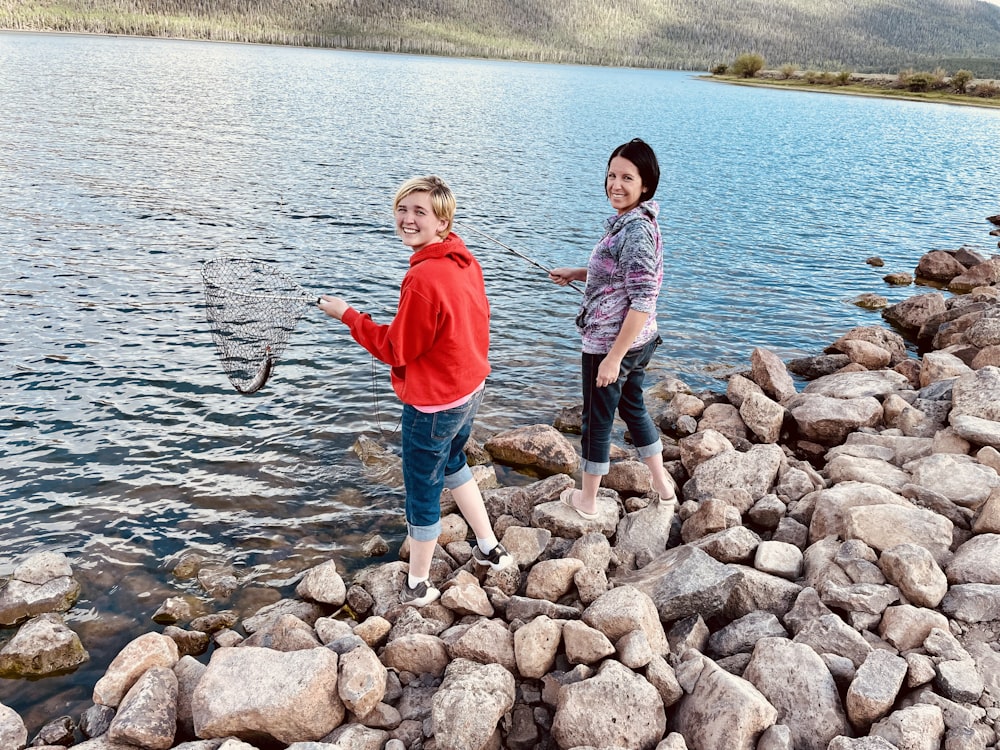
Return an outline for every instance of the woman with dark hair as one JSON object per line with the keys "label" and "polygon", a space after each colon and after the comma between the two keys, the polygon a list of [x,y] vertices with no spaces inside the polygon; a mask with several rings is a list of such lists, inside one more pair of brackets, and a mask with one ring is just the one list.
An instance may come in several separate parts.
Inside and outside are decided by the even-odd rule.
{"label": "woman with dark hair", "polygon": [[659,165],[653,149],[639,138],[615,148],[609,159],[605,179],[605,193],[616,214],[605,221],[605,234],[593,249],[586,268],[557,268],[550,272],[551,281],[563,286],[573,281],[586,281],[586,290],[576,322],[583,339],[582,370],[583,398],[582,435],[583,470],[582,489],[569,488],[560,499],[586,521],[598,518],[597,493],[603,476],[609,472],[611,433],[616,409],[626,424],[641,461],[651,470],[652,488],[665,502],[675,499],[674,483],[663,466],[660,433],[647,412],[642,395],[645,370],[660,340],[656,324],[656,305],[663,278],[662,240],[657,222],[658,204],[652,200],[659,182]]}

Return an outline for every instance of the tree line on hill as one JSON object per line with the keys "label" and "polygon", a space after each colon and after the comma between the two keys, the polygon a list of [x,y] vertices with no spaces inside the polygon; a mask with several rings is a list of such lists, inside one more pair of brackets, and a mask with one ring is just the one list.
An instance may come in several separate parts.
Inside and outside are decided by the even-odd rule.
{"label": "tree line on hill", "polygon": [[158,36],[531,61],[696,70],[707,70],[748,50],[805,69],[893,72],[902,68],[968,70],[982,79],[1000,76],[1000,7],[980,0],[860,0],[846,5],[840,0],[624,0],[614,3],[591,0],[542,3],[520,0],[107,0],[0,1],[0,28]]}

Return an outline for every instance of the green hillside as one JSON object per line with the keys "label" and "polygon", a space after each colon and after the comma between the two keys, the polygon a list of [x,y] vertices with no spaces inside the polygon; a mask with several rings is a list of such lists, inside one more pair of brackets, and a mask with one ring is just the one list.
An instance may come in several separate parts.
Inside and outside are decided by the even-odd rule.
{"label": "green hillside", "polygon": [[972,70],[978,77],[1000,77],[1000,6],[977,0],[723,0],[563,0],[559,2],[532,0],[113,0],[0,0],[0,27],[8,29],[72,31],[163,36],[543,61],[703,70],[747,52],[762,54],[770,68],[791,63],[801,68],[893,72],[902,68]]}

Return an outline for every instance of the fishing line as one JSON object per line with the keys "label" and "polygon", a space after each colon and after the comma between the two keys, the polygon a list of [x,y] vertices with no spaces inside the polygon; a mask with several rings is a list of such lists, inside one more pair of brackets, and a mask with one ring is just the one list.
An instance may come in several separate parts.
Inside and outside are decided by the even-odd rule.
{"label": "fishing line", "polygon": [[[550,275],[553,271],[524,254],[500,241],[486,233],[464,222],[461,223],[457,222],[453,222],[453,226],[471,231],[489,240],[546,273]],[[584,290],[575,285],[572,281],[566,285],[579,293],[584,295]]]}

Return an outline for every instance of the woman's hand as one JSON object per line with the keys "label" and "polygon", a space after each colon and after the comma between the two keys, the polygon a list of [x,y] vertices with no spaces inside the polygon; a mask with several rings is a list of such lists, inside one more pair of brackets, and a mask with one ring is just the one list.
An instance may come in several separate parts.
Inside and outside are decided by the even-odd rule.
{"label": "woman's hand", "polygon": [[549,271],[549,279],[560,286],[566,286],[574,281],[586,281],[587,275],[587,268],[581,268],[561,267]]}
{"label": "woman's hand", "polygon": [[329,316],[338,320],[342,320],[344,314],[350,306],[343,299],[336,297],[323,294],[319,301],[319,306],[322,311]]}
{"label": "woman's hand", "polygon": [[598,368],[596,383],[597,387],[606,387],[618,380],[620,374],[622,358],[614,356],[610,352],[602,361]]}

